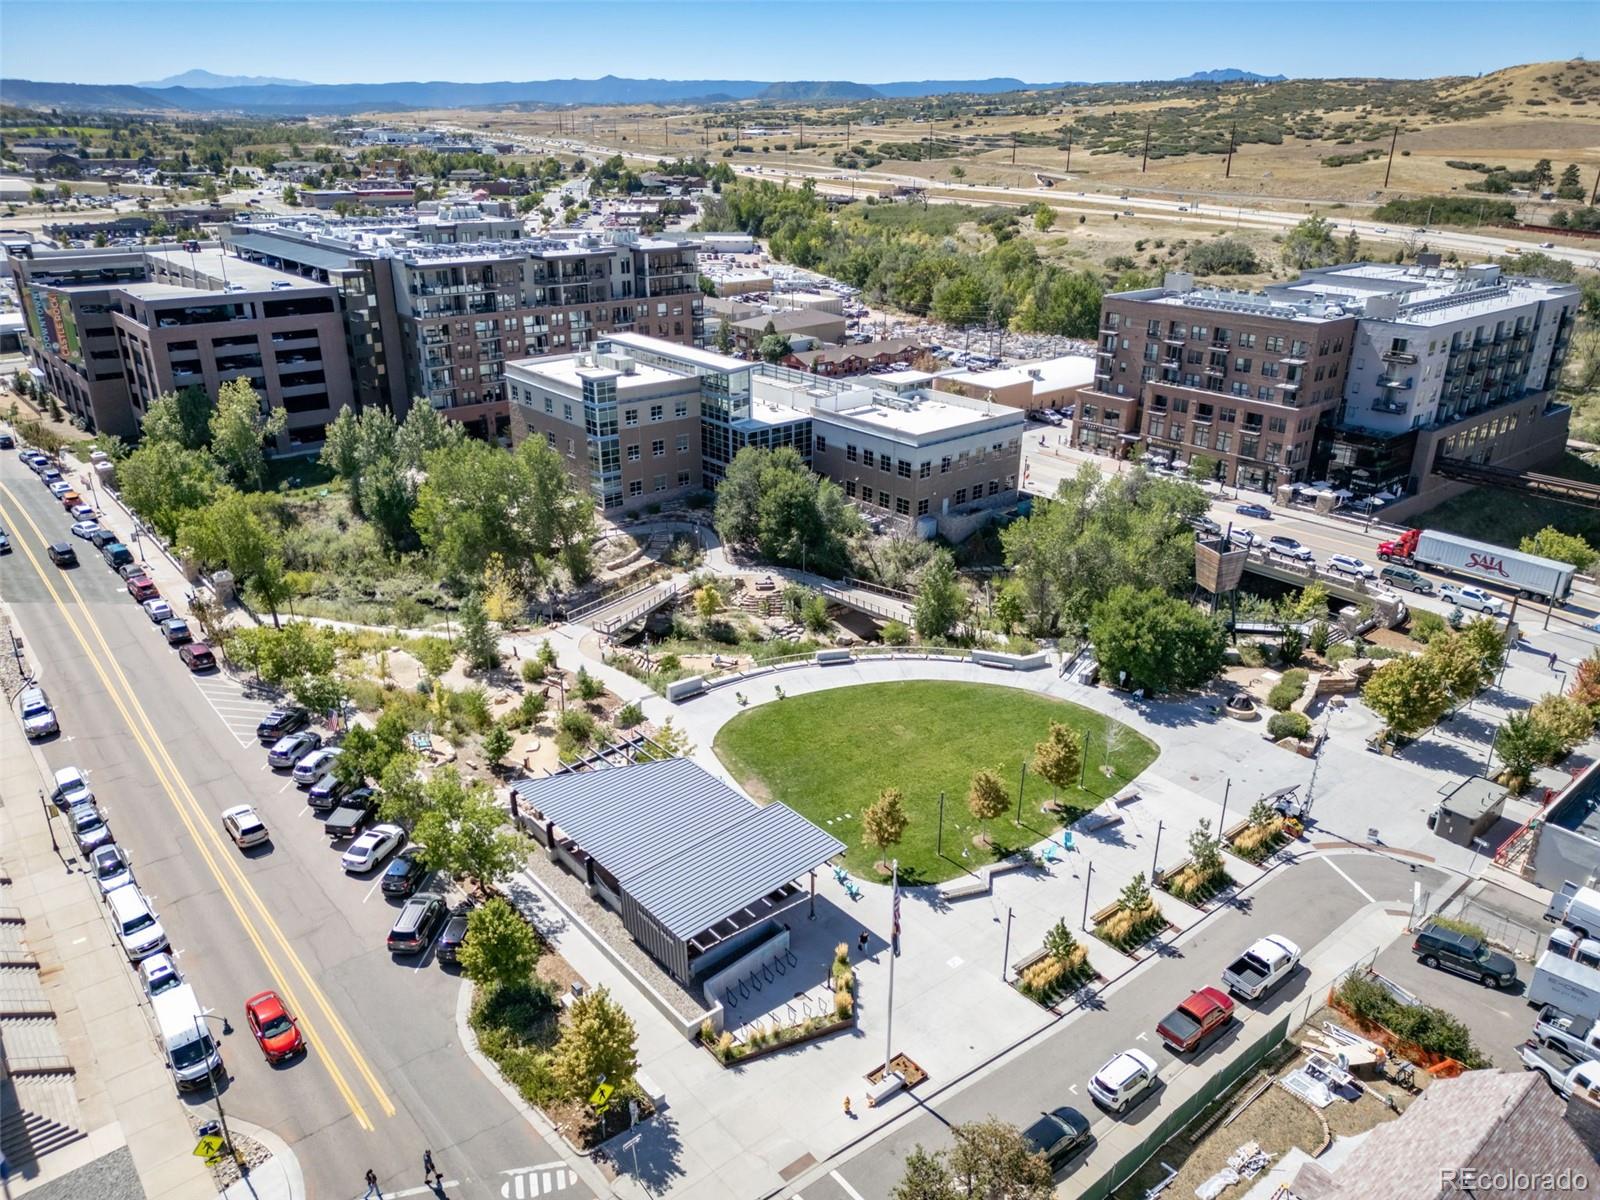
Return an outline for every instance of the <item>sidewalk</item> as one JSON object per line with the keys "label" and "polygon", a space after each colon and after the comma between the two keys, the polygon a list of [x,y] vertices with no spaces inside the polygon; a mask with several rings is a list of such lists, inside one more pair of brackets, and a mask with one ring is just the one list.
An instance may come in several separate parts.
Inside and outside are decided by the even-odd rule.
{"label": "sidewalk", "polygon": [[150,1022],[134,974],[114,940],[93,884],[59,823],[54,827],[61,854],[54,851],[40,794],[50,777],[40,753],[28,744],[13,718],[0,721],[0,847],[5,847],[0,867],[10,878],[10,898],[24,920],[27,943],[40,959],[41,973],[66,1054],[76,1070],[75,1085],[87,1138],[41,1160],[39,1175],[11,1183],[13,1197],[84,1170],[83,1192],[73,1183],[57,1184],[81,1195],[110,1193],[89,1187],[88,1176],[101,1181],[108,1158],[120,1151],[130,1156],[138,1180],[128,1180],[119,1194],[133,1195],[141,1183],[144,1194],[164,1200],[209,1200],[217,1191],[202,1160],[192,1155],[195,1140],[187,1112],[153,1046]]}

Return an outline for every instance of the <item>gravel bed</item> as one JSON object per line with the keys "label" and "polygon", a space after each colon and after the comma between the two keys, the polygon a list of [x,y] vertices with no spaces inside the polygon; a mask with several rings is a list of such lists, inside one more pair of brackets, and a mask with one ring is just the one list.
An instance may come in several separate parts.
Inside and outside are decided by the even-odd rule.
{"label": "gravel bed", "polygon": [[[237,1154],[248,1169],[259,1167],[271,1158],[271,1151],[254,1139],[235,1130],[230,1130],[232,1143]],[[231,1158],[225,1156],[209,1168],[219,1192],[240,1180],[241,1176],[238,1163]],[[190,1123],[198,1136],[201,1127],[212,1122],[203,1112],[189,1112]]]}

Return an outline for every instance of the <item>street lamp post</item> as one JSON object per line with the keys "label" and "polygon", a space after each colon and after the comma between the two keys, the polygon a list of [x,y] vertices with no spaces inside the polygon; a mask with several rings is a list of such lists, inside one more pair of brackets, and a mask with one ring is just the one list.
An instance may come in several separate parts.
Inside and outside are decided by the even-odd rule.
{"label": "street lamp post", "polygon": [[53,816],[50,804],[46,799],[45,795],[41,789],[38,793],[46,818],[47,826],[53,850],[60,858],[60,851],[54,829]]}
{"label": "street lamp post", "polygon": [[945,802],[945,793],[941,791],[939,797],[939,808],[936,849],[936,855],[942,855],[942,836]]}
{"label": "street lamp post", "polygon": [[1087,866],[1085,885],[1083,913],[1081,925],[1082,930],[1087,932],[1089,928],[1087,922],[1090,900],[1093,870],[1093,863],[1091,859]]}
{"label": "street lamp post", "polygon": [[[224,1143],[229,1153],[237,1162],[238,1156],[231,1139],[221,1096],[221,1088],[214,1081],[213,1086],[213,1096],[216,1102]],[[220,1014],[196,1013],[194,1019],[196,1028],[204,1038],[205,1028],[200,1022],[204,1020],[221,1020],[222,1030],[225,1036],[231,1032],[232,1028],[226,1017]],[[219,1046],[218,1051],[219,1070],[226,1077],[226,1067],[222,1064]]]}
{"label": "street lamp post", "polygon": [[1009,943],[1014,912],[1012,907],[1008,906],[1005,929],[1002,963],[1000,978],[1002,983],[1006,983],[1007,966],[1009,959]]}
{"label": "street lamp post", "polygon": [[1025,759],[1022,764],[1019,779],[1019,788],[1017,804],[1016,823],[1020,828],[1022,814],[1023,800],[1027,767],[1027,763]]}
{"label": "street lamp post", "polygon": [[1158,826],[1155,840],[1150,879],[1153,886],[1158,878],[1157,860],[1158,861],[1161,836],[1164,828],[1164,821],[1158,820]]}

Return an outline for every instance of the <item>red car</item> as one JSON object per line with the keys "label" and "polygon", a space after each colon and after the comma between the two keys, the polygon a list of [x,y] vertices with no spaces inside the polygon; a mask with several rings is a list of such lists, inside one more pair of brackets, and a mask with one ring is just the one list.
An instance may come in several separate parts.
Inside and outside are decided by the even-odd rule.
{"label": "red car", "polygon": [[160,594],[158,588],[148,577],[141,575],[135,575],[127,580],[126,586],[129,593],[136,601],[143,602],[147,600],[158,598]]}
{"label": "red car", "polygon": [[180,660],[192,673],[216,668],[215,655],[206,643],[191,642],[182,646],[179,650]]}
{"label": "red car", "polygon": [[1192,994],[1158,1024],[1157,1031],[1165,1045],[1178,1054],[1198,1050],[1222,1032],[1233,1020],[1234,1002],[1230,996],[1216,988],[1206,987]]}
{"label": "red car", "polygon": [[251,997],[245,1004],[247,1020],[268,1064],[280,1062],[306,1049],[305,1043],[297,1024],[287,1011],[281,999],[275,991],[268,990]]}

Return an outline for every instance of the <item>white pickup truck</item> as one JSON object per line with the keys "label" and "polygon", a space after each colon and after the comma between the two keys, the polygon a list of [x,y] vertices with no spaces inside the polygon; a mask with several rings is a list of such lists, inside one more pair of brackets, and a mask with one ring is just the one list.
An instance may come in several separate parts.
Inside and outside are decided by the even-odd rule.
{"label": "white pickup truck", "polygon": [[1545,1005],[1536,1019],[1533,1030],[1534,1040],[1544,1046],[1558,1049],[1576,1061],[1600,1060],[1600,1022],[1566,1012],[1553,1005]]}
{"label": "white pickup truck", "polygon": [[1252,1000],[1260,999],[1274,990],[1295,971],[1300,961],[1302,951],[1295,943],[1280,935],[1269,935],[1254,943],[1222,972],[1222,981],[1231,993],[1243,999]]}
{"label": "white pickup truck", "polygon": [[1576,1091],[1592,1092],[1600,1088],[1600,1062],[1574,1059],[1558,1048],[1542,1046],[1532,1039],[1519,1046],[1519,1054],[1526,1068],[1543,1074],[1554,1090],[1564,1098],[1569,1098]]}

